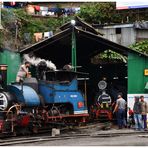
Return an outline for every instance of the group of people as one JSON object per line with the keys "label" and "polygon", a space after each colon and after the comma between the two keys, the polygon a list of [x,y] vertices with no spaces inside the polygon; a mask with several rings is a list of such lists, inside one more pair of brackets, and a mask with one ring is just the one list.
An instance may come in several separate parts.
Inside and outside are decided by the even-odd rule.
{"label": "group of people", "polygon": [[135,130],[147,130],[147,116],[148,108],[147,103],[144,99],[144,96],[140,96],[139,98],[139,96],[135,96],[135,100],[133,110],[134,116],[135,126]]}
{"label": "group of people", "polygon": [[[147,103],[144,99],[144,96],[135,96],[135,100],[133,108],[133,110],[131,110],[130,109],[130,114],[131,112],[132,111],[133,115],[133,118],[135,126],[135,130],[145,130],[146,132],[147,128],[147,117],[148,107]],[[117,121],[119,129],[122,129],[125,125],[126,127],[126,121],[125,116],[127,103],[126,102],[123,98],[122,95],[122,93],[119,93],[118,96],[118,98],[116,102],[116,105],[113,112],[114,113],[116,112],[117,117]]]}

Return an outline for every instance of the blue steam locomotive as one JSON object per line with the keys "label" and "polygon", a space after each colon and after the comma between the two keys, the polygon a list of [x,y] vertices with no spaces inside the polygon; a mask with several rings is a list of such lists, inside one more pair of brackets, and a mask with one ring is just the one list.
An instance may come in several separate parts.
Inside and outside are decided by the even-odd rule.
{"label": "blue steam locomotive", "polygon": [[17,133],[21,131],[26,132],[38,132],[40,129],[49,128],[59,124],[76,124],[81,123],[86,121],[89,115],[87,110],[86,101],[83,93],[79,91],[78,86],[78,81],[77,79],[78,75],[82,75],[85,73],[80,73],[76,72],[63,70],[55,71],[50,71],[47,67],[45,63],[42,63],[37,66],[37,74],[36,78],[34,77],[30,78],[26,78],[23,82],[19,83],[14,82],[6,87],[6,77],[7,71],[6,65],[1,65],[0,76],[2,86],[0,90],[0,133]]}

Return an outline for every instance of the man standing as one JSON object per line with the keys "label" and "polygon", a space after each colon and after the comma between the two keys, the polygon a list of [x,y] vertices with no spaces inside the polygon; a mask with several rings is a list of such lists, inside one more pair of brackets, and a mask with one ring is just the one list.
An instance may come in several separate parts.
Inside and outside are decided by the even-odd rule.
{"label": "man standing", "polygon": [[24,80],[23,79],[30,76],[29,70],[30,64],[27,60],[25,63],[26,64],[21,65],[17,74],[16,81],[16,82],[20,82],[20,80]]}
{"label": "man standing", "polygon": [[126,102],[122,97],[122,93],[119,93],[118,95],[118,99],[117,99],[115,108],[113,112],[113,113],[117,111],[117,121],[119,129],[122,129],[124,125],[125,116]]}
{"label": "man standing", "polygon": [[147,103],[148,102],[144,101],[144,96],[140,96],[141,101],[142,115],[143,126],[144,130],[147,130],[147,116],[148,108]]}
{"label": "man standing", "polygon": [[142,106],[140,101],[139,103],[139,97],[137,96],[135,96],[135,101],[133,109],[134,114],[135,126],[135,130],[142,130],[143,129],[142,122],[142,114],[141,116],[142,110]]}

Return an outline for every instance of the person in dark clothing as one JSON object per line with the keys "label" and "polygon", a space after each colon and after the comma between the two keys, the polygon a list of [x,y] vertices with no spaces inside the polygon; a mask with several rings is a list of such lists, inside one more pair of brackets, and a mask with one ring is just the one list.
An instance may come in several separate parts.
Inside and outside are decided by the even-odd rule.
{"label": "person in dark clothing", "polygon": [[134,114],[135,126],[135,130],[142,130],[143,129],[142,122],[142,113],[141,115],[142,111],[142,107],[140,102],[139,101],[139,97],[137,96],[135,96],[135,100],[133,110]]}
{"label": "person in dark clothing", "polygon": [[128,128],[130,128],[135,124],[134,117],[134,113],[132,109],[130,108],[128,108],[129,119],[128,120]]}
{"label": "person in dark clothing", "polygon": [[147,116],[148,108],[147,103],[148,102],[144,101],[144,96],[140,96],[141,102],[142,112],[142,116],[143,126],[144,130],[147,130]]}

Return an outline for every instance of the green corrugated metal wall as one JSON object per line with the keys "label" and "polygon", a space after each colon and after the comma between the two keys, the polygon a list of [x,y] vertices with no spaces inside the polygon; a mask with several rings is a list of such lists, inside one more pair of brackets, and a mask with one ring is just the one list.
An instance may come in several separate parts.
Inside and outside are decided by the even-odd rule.
{"label": "green corrugated metal wall", "polygon": [[147,93],[145,89],[146,82],[148,82],[148,76],[144,76],[144,69],[148,68],[148,58],[146,57],[140,56],[137,54],[129,54],[128,57],[128,94],[134,94]]}
{"label": "green corrugated metal wall", "polygon": [[18,69],[20,65],[21,60],[20,55],[19,53],[10,51],[8,50],[3,50],[3,52],[0,52],[0,64],[6,64],[8,65],[7,78],[7,84],[16,80],[16,76]]}

